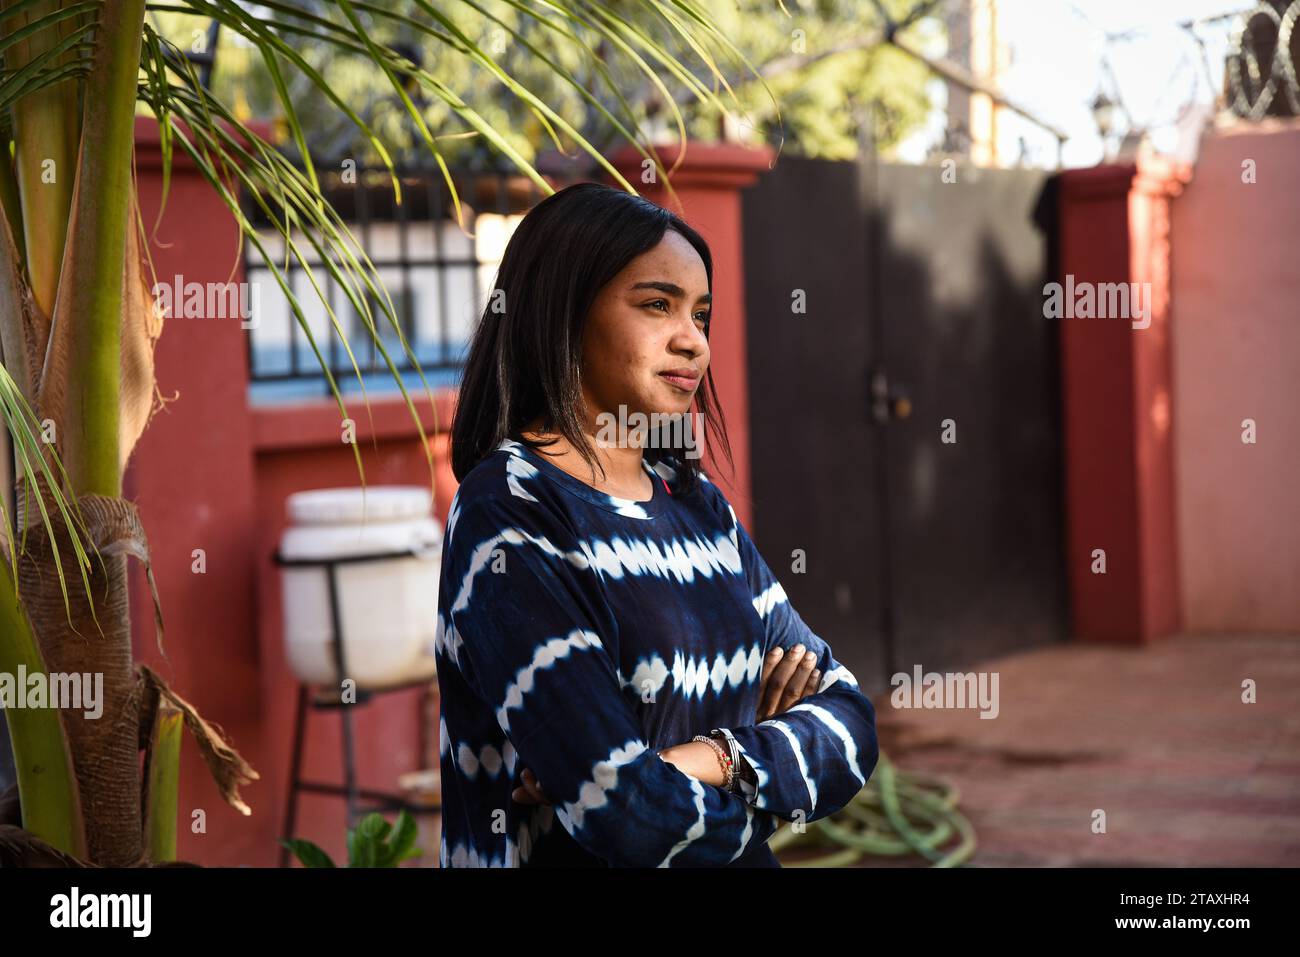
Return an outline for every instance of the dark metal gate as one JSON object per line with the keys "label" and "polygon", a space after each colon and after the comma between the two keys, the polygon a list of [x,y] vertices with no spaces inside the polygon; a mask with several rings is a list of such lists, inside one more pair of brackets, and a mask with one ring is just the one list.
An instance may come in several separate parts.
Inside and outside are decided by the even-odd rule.
{"label": "dark metal gate", "polygon": [[[745,194],[743,211],[754,502],[754,537],[799,612],[871,694],[883,690],[896,672],[966,670],[982,659],[1065,639],[1067,618],[1064,564],[1056,327],[1042,315],[1043,285],[1049,272],[1053,182],[1044,171],[950,168],[946,182],[943,167],[840,162],[784,157]],[[791,568],[801,549],[807,561],[803,574]]]}

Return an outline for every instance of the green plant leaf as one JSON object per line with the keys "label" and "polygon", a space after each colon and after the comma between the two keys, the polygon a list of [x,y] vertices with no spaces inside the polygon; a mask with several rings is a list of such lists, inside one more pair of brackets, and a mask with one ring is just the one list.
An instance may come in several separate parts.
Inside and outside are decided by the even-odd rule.
{"label": "green plant leaf", "polygon": [[393,856],[393,867],[401,861],[420,854],[420,850],[415,846],[418,830],[415,819],[407,810],[403,809],[399,814],[395,829],[389,843],[389,849]]}
{"label": "green plant leaf", "polygon": [[290,850],[305,867],[318,868],[332,868],[336,866],[327,853],[317,845],[312,842],[300,839],[280,840],[281,845]]}
{"label": "green plant leaf", "polygon": [[384,819],[380,813],[374,812],[365,817],[361,822],[358,829],[365,838],[374,842],[383,842],[393,826]]}

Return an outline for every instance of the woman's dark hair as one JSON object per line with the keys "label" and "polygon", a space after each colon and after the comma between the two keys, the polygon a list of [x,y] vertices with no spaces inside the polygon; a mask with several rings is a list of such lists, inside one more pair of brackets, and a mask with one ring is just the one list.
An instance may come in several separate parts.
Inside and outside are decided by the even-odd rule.
{"label": "woman's dark hair", "polygon": [[[540,415],[546,432],[562,434],[594,469],[600,465],[577,417],[582,397],[579,377],[585,321],[598,292],[636,257],[658,245],[669,228],[679,233],[695,248],[703,262],[712,294],[712,257],[706,241],[677,215],[639,196],[598,183],[580,183],[561,190],[541,201],[520,221],[504,252],[493,290],[472,338],[451,429],[451,469],[459,482],[507,436],[536,450],[554,443],[525,440],[520,431]],[[664,426],[642,452],[652,465],[671,455],[680,493],[691,493],[698,481],[700,458],[684,456],[672,438],[682,430]],[[708,432],[716,436],[730,466],[732,462],[724,417],[710,370],[694,399]]]}

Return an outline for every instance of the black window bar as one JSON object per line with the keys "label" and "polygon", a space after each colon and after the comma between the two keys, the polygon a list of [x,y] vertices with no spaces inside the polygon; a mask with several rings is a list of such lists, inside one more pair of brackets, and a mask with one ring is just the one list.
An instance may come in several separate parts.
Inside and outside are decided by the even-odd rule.
{"label": "black window bar", "polygon": [[[460,233],[450,192],[440,169],[399,169],[403,202],[396,204],[387,168],[355,170],[355,182],[344,182],[340,171],[321,175],[322,196],[330,202],[369,256],[391,300],[402,332],[432,387],[456,382],[483,299],[485,267],[496,269],[494,259],[484,259],[479,241]],[[284,298],[256,247],[244,242],[245,281],[257,285],[258,295],[249,295],[251,313],[246,330],[249,374],[254,395],[259,401],[329,395],[329,386],[303,330],[284,301],[279,318],[288,323],[271,328],[257,312],[271,297]],[[488,212],[510,217],[522,215],[545,196],[537,185],[514,169],[461,170],[451,173],[462,206],[465,231],[478,234],[478,216]],[[369,392],[393,388],[392,377],[361,316],[327,271],[313,262],[313,273],[345,333]],[[356,373],[300,262],[284,260],[283,247],[276,261],[309,318],[320,309],[321,331],[315,339],[341,391],[357,391]],[[379,337],[409,389],[420,384],[414,366],[374,295],[367,295]],[[473,292],[472,302],[453,301],[448,290],[458,272],[470,274],[462,284]],[[274,229],[258,204],[246,199],[246,214],[256,229]],[[341,163],[318,163],[318,171],[344,168]],[[381,229],[387,231],[383,251],[376,246]],[[424,244],[418,245],[418,231],[425,231]],[[457,240],[448,248],[448,233]]]}

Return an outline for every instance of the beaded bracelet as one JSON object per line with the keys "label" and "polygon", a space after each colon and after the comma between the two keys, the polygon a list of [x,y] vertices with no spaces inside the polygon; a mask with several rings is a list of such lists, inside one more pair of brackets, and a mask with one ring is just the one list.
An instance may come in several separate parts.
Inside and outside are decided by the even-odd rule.
{"label": "beaded bracelet", "polygon": [[714,728],[708,732],[708,736],[725,744],[730,756],[731,762],[738,778],[742,776],[746,765],[742,760],[735,738],[727,730]]}
{"label": "beaded bracelet", "polygon": [[731,758],[716,740],[704,735],[696,735],[692,740],[707,743],[715,750],[725,774],[724,788],[728,791],[734,791],[735,769]]}

